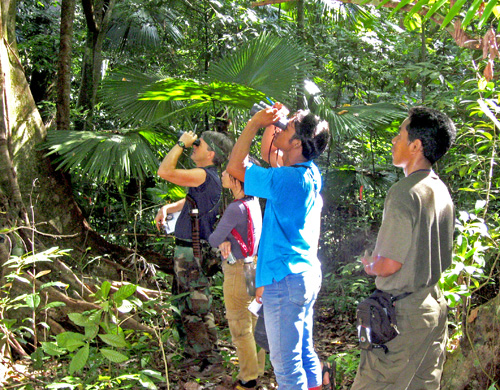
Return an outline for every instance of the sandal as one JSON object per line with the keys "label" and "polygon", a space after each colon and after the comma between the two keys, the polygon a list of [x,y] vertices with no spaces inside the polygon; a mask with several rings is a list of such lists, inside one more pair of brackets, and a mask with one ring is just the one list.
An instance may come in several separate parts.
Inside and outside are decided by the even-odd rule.
{"label": "sandal", "polygon": [[336,389],[335,380],[336,369],[336,365],[335,360],[332,364],[326,360],[321,362],[322,374],[322,385],[326,388],[329,386],[331,390],[335,390]]}

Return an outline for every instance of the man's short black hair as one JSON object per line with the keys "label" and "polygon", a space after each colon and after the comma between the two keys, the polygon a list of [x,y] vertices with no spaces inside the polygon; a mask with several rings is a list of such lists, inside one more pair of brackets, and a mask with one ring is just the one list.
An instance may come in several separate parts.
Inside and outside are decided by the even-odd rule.
{"label": "man's short black hair", "polygon": [[300,110],[297,114],[295,125],[295,134],[293,138],[299,139],[302,144],[302,154],[308,161],[317,158],[325,149],[328,144],[330,134],[329,133],[329,127],[328,122],[322,120],[317,116],[311,113],[307,109],[306,111]]}
{"label": "man's short black hair", "polygon": [[424,157],[432,164],[439,160],[448,150],[451,146],[456,136],[456,129],[451,119],[445,114],[437,110],[421,106],[410,108],[408,119],[410,124],[407,125],[408,139],[410,142],[418,139],[422,142]]}

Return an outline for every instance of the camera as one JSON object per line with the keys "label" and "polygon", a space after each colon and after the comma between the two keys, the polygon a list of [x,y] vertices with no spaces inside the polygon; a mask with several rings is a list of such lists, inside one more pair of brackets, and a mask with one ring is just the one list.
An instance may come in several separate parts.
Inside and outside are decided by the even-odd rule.
{"label": "camera", "polygon": [[[250,111],[250,113],[253,117],[258,111],[264,110],[263,109],[271,107],[270,105],[262,101],[258,103],[255,103],[252,107]],[[274,125],[275,126],[283,130],[285,130],[287,126],[288,122],[288,119],[284,118],[280,118],[277,122],[273,123]]]}
{"label": "camera", "polygon": [[[193,143],[193,144],[191,145],[199,147],[197,146],[199,146],[201,142],[200,138],[197,138]],[[178,130],[178,138],[180,138],[184,132],[185,131],[180,130],[179,132]]]}

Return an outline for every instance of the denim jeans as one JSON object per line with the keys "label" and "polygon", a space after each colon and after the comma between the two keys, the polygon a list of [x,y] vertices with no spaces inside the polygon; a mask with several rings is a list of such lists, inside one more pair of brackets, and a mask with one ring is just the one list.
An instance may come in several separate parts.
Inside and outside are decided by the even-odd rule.
{"label": "denim jeans", "polygon": [[262,298],[263,302],[265,324],[269,342],[271,361],[280,390],[291,390],[299,389],[304,390],[321,385],[322,381],[320,363],[313,344],[313,309],[321,284],[321,271],[313,270],[298,274],[290,274],[280,281],[265,286]]}

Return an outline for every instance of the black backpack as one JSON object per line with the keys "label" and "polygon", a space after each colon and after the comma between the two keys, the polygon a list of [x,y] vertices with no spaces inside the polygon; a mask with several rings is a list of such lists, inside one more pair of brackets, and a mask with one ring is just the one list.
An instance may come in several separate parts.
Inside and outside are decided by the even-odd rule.
{"label": "black backpack", "polygon": [[404,293],[395,297],[388,293],[377,289],[372,295],[358,304],[357,311],[357,325],[360,348],[368,350],[375,348],[383,348],[387,354],[388,349],[385,344],[396,337],[399,333],[397,326],[395,302],[411,294],[412,293]]}

